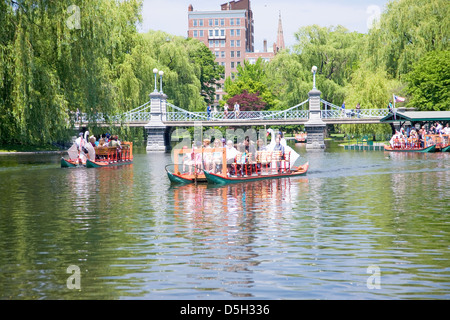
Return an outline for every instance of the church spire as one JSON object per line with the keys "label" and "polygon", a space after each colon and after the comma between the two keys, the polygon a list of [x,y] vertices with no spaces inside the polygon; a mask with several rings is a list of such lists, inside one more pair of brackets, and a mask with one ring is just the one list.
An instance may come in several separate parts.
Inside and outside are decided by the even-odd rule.
{"label": "church spire", "polygon": [[276,48],[275,53],[279,52],[281,50],[285,49],[284,35],[283,32],[281,16],[281,10],[279,13],[278,29],[277,34]]}

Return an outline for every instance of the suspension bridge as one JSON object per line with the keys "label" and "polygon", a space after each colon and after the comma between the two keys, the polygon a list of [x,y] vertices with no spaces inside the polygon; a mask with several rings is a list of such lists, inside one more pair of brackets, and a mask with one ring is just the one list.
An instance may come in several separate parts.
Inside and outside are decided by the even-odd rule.
{"label": "suspension bridge", "polygon": [[234,127],[259,126],[304,125],[307,136],[306,149],[324,149],[325,130],[327,125],[342,124],[379,124],[381,119],[389,114],[387,109],[356,109],[344,110],[335,105],[320,98],[321,92],[316,88],[315,75],[317,68],[313,66],[313,88],[308,94],[308,99],[292,107],[282,110],[265,111],[213,112],[194,112],[183,109],[168,102],[167,98],[162,89],[162,75],[160,82],[160,91],[157,90],[157,79],[155,70],[155,89],[150,95],[150,101],[134,109],[119,115],[110,117],[102,114],[97,114],[89,117],[85,114],[77,115],[78,127],[87,126],[93,122],[99,125],[127,125],[131,127],[145,127],[147,134],[147,152],[168,151],[171,143],[170,134],[174,127],[217,127],[221,126]]}
{"label": "suspension bridge", "polygon": [[[238,113],[229,110],[226,114],[222,111],[211,112],[209,116],[207,112],[192,112],[178,107],[170,103],[166,102],[166,110],[161,110],[161,122],[168,127],[187,127],[200,124],[205,127],[212,126],[250,126],[273,125],[302,125],[309,121],[310,111],[305,105],[309,102],[309,98],[301,103],[285,110],[263,111],[241,111]],[[339,107],[322,99],[320,99],[321,104],[320,117],[325,124],[376,124],[381,119],[389,114],[388,109],[360,109],[358,113],[356,109],[350,109],[343,110]],[[143,105],[132,110],[116,116],[110,117],[100,114],[90,117],[86,114],[81,114],[78,120],[78,126],[85,126],[94,121],[98,124],[103,124],[110,123],[118,125],[127,125],[131,127],[145,127],[152,119],[151,100]]]}

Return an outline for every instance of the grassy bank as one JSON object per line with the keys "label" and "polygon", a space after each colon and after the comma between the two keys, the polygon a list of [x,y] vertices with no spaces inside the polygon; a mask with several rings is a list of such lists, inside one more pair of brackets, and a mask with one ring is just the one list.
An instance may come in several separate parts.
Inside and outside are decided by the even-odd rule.
{"label": "grassy bank", "polygon": [[0,145],[0,153],[4,153],[23,152],[40,152],[57,151],[61,151],[59,148],[52,145],[37,146],[17,145]]}

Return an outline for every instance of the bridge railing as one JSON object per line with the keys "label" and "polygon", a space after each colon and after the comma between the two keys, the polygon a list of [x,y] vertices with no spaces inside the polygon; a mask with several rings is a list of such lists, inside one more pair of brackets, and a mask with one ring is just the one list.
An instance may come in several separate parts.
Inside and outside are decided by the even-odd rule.
{"label": "bridge railing", "polygon": [[[232,109],[226,113],[222,112],[211,112],[208,116],[207,112],[191,112],[178,107],[170,103],[167,103],[167,109],[162,115],[162,121],[184,122],[205,121],[228,121],[271,120],[307,120],[309,117],[309,110],[299,108],[307,103],[309,99],[301,103],[286,110],[264,111],[240,111],[236,114]],[[94,122],[101,123],[111,122],[120,123],[142,123],[151,121],[150,102],[132,110],[116,116],[108,117],[102,113],[98,113],[89,115],[85,113],[79,114],[76,122],[80,121],[84,123]],[[359,113],[354,109],[341,110],[341,108],[322,99],[321,100],[324,110],[321,110],[321,117],[324,119],[356,118],[367,119],[381,118],[387,116],[389,112],[387,109],[361,109]]]}
{"label": "bridge railing", "polygon": [[164,121],[215,121],[258,120],[273,120],[296,119],[309,119],[309,110],[300,109],[300,107],[309,101],[309,98],[303,102],[286,110],[264,111],[243,111],[235,112],[231,110],[226,113],[222,111],[218,112],[212,111],[208,116],[208,112],[191,112],[180,108],[170,103],[167,103],[167,111],[164,116]]}
{"label": "bridge railing", "polygon": [[388,109],[362,109],[358,112],[354,109],[346,110],[321,110],[321,117],[325,119],[328,118],[328,119],[353,118],[359,118],[363,119],[374,118],[382,118],[388,115]]}
{"label": "bridge railing", "polygon": [[327,101],[323,99],[320,100],[323,105],[322,118],[381,118],[387,116],[389,112],[387,109],[360,109],[359,114],[356,109],[347,109],[343,110],[338,106]]}
{"label": "bridge railing", "polygon": [[205,112],[186,113],[182,112],[166,112],[166,121],[224,121],[267,120],[301,119],[308,119],[309,115],[309,110],[296,110],[294,111],[285,112],[267,111],[244,111],[236,112],[232,111],[225,114],[224,112],[213,112],[209,115]]}

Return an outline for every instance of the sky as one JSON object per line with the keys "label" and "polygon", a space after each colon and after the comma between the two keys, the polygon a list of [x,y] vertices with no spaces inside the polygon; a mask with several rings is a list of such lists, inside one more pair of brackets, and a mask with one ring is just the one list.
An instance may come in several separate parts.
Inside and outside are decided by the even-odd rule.
{"label": "sky", "polygon": [[[254,43],[255,51],[262,51],[264,38],[266,39],[269,49],[276,40],[279,13],[281,13],[285,42],[286,46],[293,46],[296,42],[294,34],[300,27],[315,24],[327,27],[341,25],[352,31],[366,33],[370,24],[384,9],[389,0],[295,0],[252,0],[251,5],[254,19],[255,39]],[[186,37],[188,26],[188,7],[191,3],[195,11],[220,11],[220,5],[230,1],[222,0],[143,0],[143,8],[142,13],[143,21],[138,30],[144,32],[151,30],[161,30],[174,35]]]}

